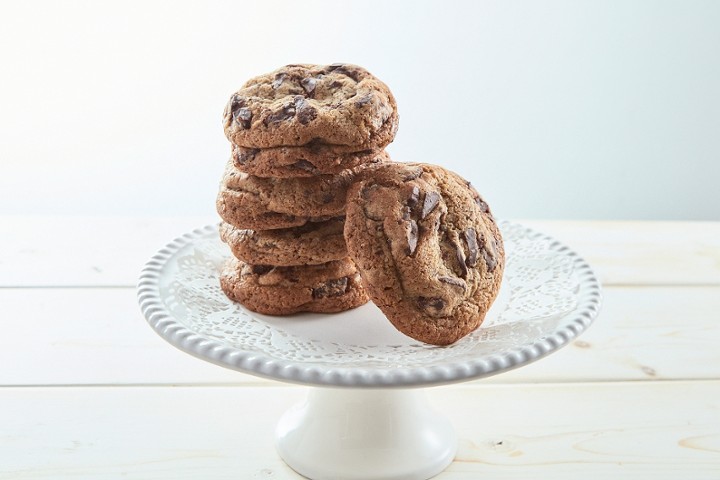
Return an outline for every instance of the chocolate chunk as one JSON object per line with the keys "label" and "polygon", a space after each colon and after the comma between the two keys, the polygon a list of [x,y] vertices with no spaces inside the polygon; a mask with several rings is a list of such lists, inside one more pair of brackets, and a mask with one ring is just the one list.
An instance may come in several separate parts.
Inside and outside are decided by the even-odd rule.
{"label": "chocolate chunk", "polygon": [[[489,272],[493,272],[497,265],[497,259],[494,253],[487,248],[487,245],[485,245],[482,250],[483,258],[487,266]],[[493,239],[493,243],[496,249],[496,244]]]}
{"label": "chocolate chunk", "polygon": [[411,208],[408,206],[404,206],[402,212],[402,220],[406,220],[404,221],[410,220],[411,216]]}
{"label": "chocolate chunk", "polygon": [[445,302],[442,298],[436,297],[424,297],[420,296],[417,300],[417,304],[419,308],[427,313],[432,314],[430,315],[440,313],[445,306]]}
{"label": "chocolate chunk", "polygon": [[414,186],[410,196],[407,201],[407,205],[411,208],[412,208],[418,203],[420,191],[418,186]]}
{"label": "chocolate chunk", "polygon": [[271,88],[275,89],[279,88],[282,84],[286,77],[286,73],[280,73],[275,76],[275,77],[271,84]]}
{"label": "chocolate chunk", "polygon": [[368,104],[372,101],[373,95],[369,93],[355,101],[355,105],[358,107],[361,107]]}
{"label": "chocolate chunk", "polygon": [[497,261],[493,255],[489,252],[483,248],[482,253],[483,257],[486,264],[489,272],[495,271],[494,270],[497,265]]}
{"label": "chocolate chunk", "polygon": [[480,210],[484,213],[489,213],[490,211],[488,204],[479,197],[477,199],[476,197],[476,202],[480,208]]}
{"label": "chocolate chunk", "polygon": [[455,277],[445,276],[438,276],[438,281],[455,286],[457,286],[461,287],[465,290],[466,285],[464,281]]}
{"label": "chocolate chunk", "polygon": [[236,95],[234,95],[231,102],[230,109],[233,114],[237,109],[247,106],[246,105],[246,99],[243,97]]}
{"label": "chocolate chunk", "polygon": [[323,204],[328,204],[332,202],[334,198],[335,198],[333,194],[328,192],[329,193],[325,193],[322,197],[322,200]]}
{"label": "chocolate chunk", "polygon": [[472,228],[467,228],[464,233],[465,240],[468,247],[468,255],[466,259],[465,264],[469,267],[473,267],[476,265],[478,256],[478,250],[479,250],[476,231]]}
{"label": "chocolate chunk", "polygon": [[252,117],[252,112],[247,108],[243,107],[233,112],[233,120],[237,123],[241,125],[245,129],[249,129],[251,125]]}
{"label": "chocolate chunk", "polygon": [[269,265],[252,265],[251,268],[252,268],[252,272],[253,274],[262,275],[271,271],[274,267]]}
{"label": "chocolate chunk", "polygon": [[409,220],[409,228],[407,232],[407,237],[408,247],[407,253],[410,257],[414,254],[417,248],[418,238],[418,227],[417,223],[413,220]]}
{"label": "chocolate chunk", "polygon": [[301,159],[291,165],[293,167],[303,171],[312,172],[316,171],[316,167],[310,162],[304,159]]}
{"label": "chocolate chunk", "polygon": [[267,126],[274,123],[278,123],[293,118],[296,114],[296,109],[293,103],[285,106],[280,110],[272,113],[266,117],[262,122]]}
{"label": "chocolate chunk", "polygon": [[333,80],[328,86],[328,88],[333,89],[337,89],[342,87],[343,86],[342,82],[340,82],[336,80]]}
{"label": "chocolate chunk", "polygon": [[312,295],[314,299],[341,296],[347,292],[348,282],[348,277],[344,277],[327,281],[318,287],[312,289]]}
{"label": "chocolate chunk", "polygon": [[235,157],[237,164],[243,165],[247,163],[248,161],[252,161],[255,157],[260,151],[260,149],[236,149],[237,154]]}
{"label": "chocolate chunk", "polygon": [[246,107],[246,99],[242,97],[238,96],[234,96],[232,100],[230,108],[232,116],[234,122],[238,124],[245,129],[249,129],[251,124],[252,117],[252,113],[250,109]]}
{"label": "chocolate chunk", "polygon": [[294,100],[295,102],[295,108],[297,115],[298,120],[301,124],[306,125],[317,117],[317,111],[304,97],[300,96],[296,96]]}
{"label": "chocolate chunk", "polygon": [[316,79],[312,77],[308,77],[301,80],[301,85],[303,89],[304,89],[308,96],[313,96],[317,81]]}
{"label": "chocolate chunk", "polygon": [[333,71],[335,73],[339,73],[344,75],[350,78],[356,82],[357,82],[361,81],[358,75],[359,72],[351,69],[346,66],[341,65],[341,66],[336,67]]}
{"label": "chocolate chunk", "polygon": [[425,194],[422,210],[420,217],[422,219],[426,218],[434,209],[439,203],[440,195],[435,192],[430,191]]}
{"label": "chocolate chunk", "polygon": [[460,268],[461,274],[459,275],[463,278],[467,278],[468,270],[466,263],[464,252],[461,246],[453,243],[456,250],[456,256],[457,262]]}

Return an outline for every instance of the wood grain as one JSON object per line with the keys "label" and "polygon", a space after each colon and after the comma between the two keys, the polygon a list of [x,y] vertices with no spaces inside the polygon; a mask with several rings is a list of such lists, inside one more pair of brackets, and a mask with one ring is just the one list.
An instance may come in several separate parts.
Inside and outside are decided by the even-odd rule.
{"label": "wood grain", "polygon": [[[0,385],[181,384],[266,384],[270,381],[208,364],[176,349],[161,338],[148,326],[137,305],[134,288],[54,289],[32,289],[0,289],[0,304],[10,331],[0,336],[0,364],[13,367],[0,369]],[[559,382],[630,380],[720,379],[720,307],[720,287],[607,287],[604,294],[604,305],[594,325],[572,344],[531,365],[488,379],[481,379],[480,383]]]}
{"label": "wood grain", "polygon": [[[436,478],[440,480],[553,478],[558,479],[626,479],[649,478],[660,480],[717,478],[720,468],[720,381],[670,382],[471,386],[442,387],[427,391],[433,406],[456,425],[460,447],[454,464]],[[7,388],[0,399],[1,449],[0,479],[193,479],[299,479],[275,454],[272,434],[280,413],[304,397],[304,387],[179,387],[171,388],[97,387],[93,388]]]}
{"label": "wood grain", "polygon": [[[217,218],[150,218],[144,219],[121,217],[1,217],[0,234],[4,246],[0,253],[0,286],[135,286],[141,268],[151,255],[173,239],[193,229],[217,222]],[[583,255],[596,270],[605,285],[720,285],[720,222],[636,222],[520,221],[526,225],[555,237]]]}

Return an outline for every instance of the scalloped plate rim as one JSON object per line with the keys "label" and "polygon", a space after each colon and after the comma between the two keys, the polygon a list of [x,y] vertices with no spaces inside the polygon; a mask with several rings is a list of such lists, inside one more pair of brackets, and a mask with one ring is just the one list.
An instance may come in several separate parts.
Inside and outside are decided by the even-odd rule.
{"label": "scalloped plate rim", "polygon": [[298,384],[333,387],[380,388],[421,387],[454,383],[491,376],[528,364],[553,352],[566,345],[589,327],[597,315],[601,305],[601,286],[598,278],[588,263],[574,251],[556,239],[515,222],[500,221],[501,228],[520,227],[532,233],[532,237],[551,241],[551,246],[558,252],[571,256],[582,277],[581,281],[588,295],[575,310],[573,318],[554,331],[532,342],[509,349],[502,353],[484,356],[472,361],[444,363],[428,367],[376,368],[344,366],[328,366],[310,363],[303,364],[243,350],[204,336],[191,330],[181,323],[166,309],[158,291],[158,284],[164,265],[181,249],[217,229],[217,224],[207,225],[177,237],[160,249],[143,267],[137,286],[137,298],[144,316],[155,332],[175,347],[198,358],[223,367],[262,377]]}

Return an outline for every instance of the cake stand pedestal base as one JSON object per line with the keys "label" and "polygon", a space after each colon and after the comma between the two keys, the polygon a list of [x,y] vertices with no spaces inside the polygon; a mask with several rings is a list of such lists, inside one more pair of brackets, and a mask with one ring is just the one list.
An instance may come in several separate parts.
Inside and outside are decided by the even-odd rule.
{"label": "cake stand pedestal base", "polygon": [[304,402],[290,409],[281,417],[276,430],[276,447],[282,459],[297,472],[314,480],[426,480],[440,473],[453,461],[457,447],[457,438],[451,423],[431,409],[422,389],[358,389],[312,388]]}

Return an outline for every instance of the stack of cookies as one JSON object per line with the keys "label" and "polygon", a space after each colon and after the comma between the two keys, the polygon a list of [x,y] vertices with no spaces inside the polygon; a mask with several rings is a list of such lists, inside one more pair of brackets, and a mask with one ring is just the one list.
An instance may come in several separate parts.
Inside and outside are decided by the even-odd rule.
{"label": "stack of cookies", "polygon": [[303,312],[339,312],[365,304],[368,298],[355,265],[349,257],[343,233],[347,191],[368,166],[390,161],[383,149],[394,139],[398,123],[396,103],[387,86],[361,67],[345,64],[326,65],[289,65],[271,73],[253,78],[232,96],[224,112],[224,130],[232,145],[232,155],[226,167],[217,201],[217,210],[222,219],[220,235],[234,253],[221,274],[221,288],[230,298],[259,313],[281,315]]}

